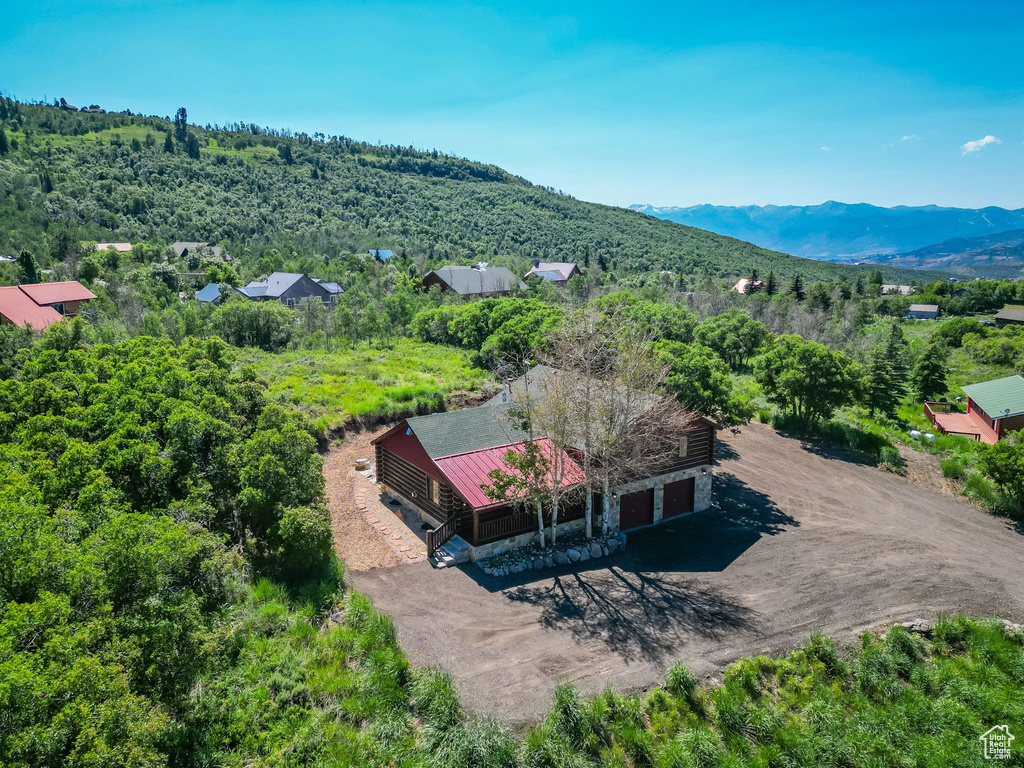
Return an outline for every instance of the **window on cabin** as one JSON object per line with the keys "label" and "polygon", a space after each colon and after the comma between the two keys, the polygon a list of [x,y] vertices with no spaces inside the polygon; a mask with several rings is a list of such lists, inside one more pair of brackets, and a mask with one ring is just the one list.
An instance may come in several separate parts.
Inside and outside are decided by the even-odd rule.
{"label": "window on cabin", "polygon": [[427,477],[427,489],[429,497],[433,503],[439,506],[440,504],[440,487],[438,482],[432,478]]}
{"label": "window on cabin", "polygon": [[57,303],[52,305],[55,310],[62,315],[66,314],[65,313],[65,303]]}
{"label": "window on cabin", "polygon": [[678,449],[678,458],[684,459],[688,457],[688,436],[682,436],[679,438]]}

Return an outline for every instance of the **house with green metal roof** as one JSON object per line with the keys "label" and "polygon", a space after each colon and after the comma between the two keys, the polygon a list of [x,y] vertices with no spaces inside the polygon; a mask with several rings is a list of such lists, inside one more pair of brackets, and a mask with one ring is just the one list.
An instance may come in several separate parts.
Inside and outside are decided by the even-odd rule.
{"label": "house with green metal roof", "polygon": [[997,439],[1002,439],[1007,433],[1024,429],[1024,376],[1014,375],[998,379],[967,385],[962,388],[968,399],[968,414],[972,414],[993,430]]}

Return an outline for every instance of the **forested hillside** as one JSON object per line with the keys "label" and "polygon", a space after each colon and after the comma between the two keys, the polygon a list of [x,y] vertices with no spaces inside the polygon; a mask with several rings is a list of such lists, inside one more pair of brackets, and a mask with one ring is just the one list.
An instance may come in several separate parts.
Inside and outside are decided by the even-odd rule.
{"label": "forested hillside", "polygon": [[[787,277],[800,273],[810,280],[856,280],[857,268],[794,258],[733,239],[618,208],[586,203],[532,184],[497,167],[406,147],[368,145],[344,137],[283,133],[240,123],[220,129],[190,125],[182,109],[174,120],[136,115],[68,112],[56,107],[3,100],[0,104],[0,125],[6,133],[0,152],[0,217],[6,225],[0,235],[0,253],[42,252],[56,229],[71,228],[79,240],[136,242],[151,239],[224,242],[238,255],[259,255],[271,248],[331,257],[381,246],[433,263],[470,261],[479,258],[520,268],[537,255],[546,260],[576,260],[600,270],[668,270],[683,274],[740,275],[753,267]],[[886,280],[906,282],[920,274],[894,268],[886,271]]]}

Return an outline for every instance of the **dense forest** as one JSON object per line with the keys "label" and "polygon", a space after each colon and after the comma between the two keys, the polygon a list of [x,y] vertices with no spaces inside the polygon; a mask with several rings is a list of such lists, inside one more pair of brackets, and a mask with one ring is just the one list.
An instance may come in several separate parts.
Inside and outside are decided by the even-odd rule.
{"label": "dense forest", "polygon": [[[55,106],[0,100],[0,126],[5,132],[0,159],[0,215],[6,226],[0,234],[0,253],[45,252],[56,230],[71,229],[78,240],[139,242],[154,239],[225,243],[237,257],[296,252],[332,257],[381,246],[416,258],[420,266],[482,259],[524,270],[530,259],[577,261],[594,270],[669,271],[679,274],[735,275],[754,267],[787,278],[799,273],[812,280],[854,280],[863,269],[796,258],[698,229],[666,222],[629,210],[583,202],[511,175],[497,167],[407,147],[369,145],[339,136],[287,134],[253,125],[204,127],[188,124],[184,108],[172,120],[138,115],[67,112]],[[912,270],[886,269],[886,279],[894,283],[927,278]]]}

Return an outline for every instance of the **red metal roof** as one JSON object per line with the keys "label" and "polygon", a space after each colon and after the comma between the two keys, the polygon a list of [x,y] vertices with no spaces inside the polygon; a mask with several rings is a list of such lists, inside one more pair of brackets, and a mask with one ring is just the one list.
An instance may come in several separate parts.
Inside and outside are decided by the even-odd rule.
{"label": "red metal roof", "polygon": [[62,315],[49,306],[42,306],[38,304],[17,286],[0,287],[0,315],[20,327],[31,325],[33,329],[40,330],[62,319]]}
{"label": "red metal roof", "polygon": [[[513,500],[493,501],[481,489],[481,485],[489,485],[493,482],[487,474],[496,469],[511,471],[504,461],[504,457],[510,450],[521,453],[526,445],[526,441],[462,453],[434,459],[435,464],[464,499],[475,509],[482,509],[501,505]],[[564,476],[560,485],[564,490],[584,482],[585,477],[581,467],[563,452],[564,462]],[[553,446],[548,438],[539,438],[535,441],[542,456],[550,460],[553,454]]]}
{"label": "red metal roof", "polygon": [[37,304],[42,305],[49,305],[57,303],[96,299],[95,295],[77,281],[65,281],[59,282],[43,283],[17,286]]}

